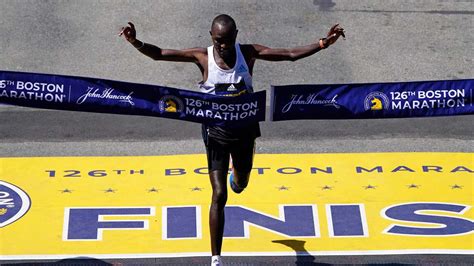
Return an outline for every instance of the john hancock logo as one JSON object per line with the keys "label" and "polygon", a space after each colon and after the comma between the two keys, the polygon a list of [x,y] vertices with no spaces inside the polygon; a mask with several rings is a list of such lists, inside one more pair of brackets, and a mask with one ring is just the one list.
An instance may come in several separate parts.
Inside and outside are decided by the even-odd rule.
{"label": "john hancock logo", "polygon": [[378,111],[385,109],[387,110],[389,107],[389,100],[387,96],[384,93],[380,92],[371,92],[371,93],[367,95],[364,102],[364,106],[365,110]]}
{"label": "john hancock logo", "polygon": [[29,196],[22,190],[14,185],[0,180],[0,228],[10,224],[16,221],[26,214],[30,208],[31,202]]}
{"label": "john hancock logo", "polygon": [[159,109],[162,114],[163,112],[170,113],[179,113],[183,111],[184,109],[184,105],[182,100],[175,96],[171,95],[167,95],[162,97],[159,101]]}

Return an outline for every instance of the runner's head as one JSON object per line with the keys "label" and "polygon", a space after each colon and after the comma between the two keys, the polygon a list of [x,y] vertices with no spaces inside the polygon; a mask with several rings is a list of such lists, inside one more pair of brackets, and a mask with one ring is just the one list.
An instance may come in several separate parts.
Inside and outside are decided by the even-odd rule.
{"label": "runner's head", "polygon": [[214,19],[212,23],[211,30],[210,32],[213,44],[215,50],[219,53],[220,57],[225,58],[234,53],[235,49],[235,43],[238,31],[236,27],[236,23],[231,16],[225,14],[221,14]]}

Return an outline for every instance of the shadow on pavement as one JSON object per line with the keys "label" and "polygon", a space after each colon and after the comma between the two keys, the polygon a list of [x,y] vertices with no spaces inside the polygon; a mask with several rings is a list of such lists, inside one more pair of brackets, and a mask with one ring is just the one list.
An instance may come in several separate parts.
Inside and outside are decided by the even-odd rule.
{"label": "shadow on pavement", "polygon": [[322,263],[318,263],[316,262],[316,258],[309,253],[305,248],[304,246],[306,242],[307,241],[297,240],[274,240],[271,242],[282,244],[287,246],[291,248],[295,251],[296,255],[296,258],[295,265],[330,265],[332,264]]}
{"label": "shadow on pavement", "polygon": [[[319,263],[316,261],[316,257],[312,255],[306,250],[304,246],[306,242],[307,241],[297,240],[274,240],[271,242],[282,244],[287,246],[291,248],[295,251],[296,258],[295,265],[301,266],[304,265],[333,265],[335,264],[323,263]],[[395,263],[380,264],[376,263],[370,263],[364,265],[409,265],[411,264]],[[363,260],[360,263],[364,264]],[[354,261],[354,263],[358,263],[357,261]]]}

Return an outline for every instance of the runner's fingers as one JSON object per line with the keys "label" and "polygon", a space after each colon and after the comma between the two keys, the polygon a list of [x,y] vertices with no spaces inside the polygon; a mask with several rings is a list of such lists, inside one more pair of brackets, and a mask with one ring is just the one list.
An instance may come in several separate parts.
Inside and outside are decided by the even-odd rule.
{"label": "runner's fingers", "polygon": [[337,30],[338,35],[344,36],[342,37],[345,38],[345,33],[343,28],[341,27],[340,26]]}
{"label": "runner's fingers", "polygon": [[342,36],[343,36],[344,39],[345,37],[345,33],[343,28],[338,25],[340,24],[336,24],[334,27],[334,29],[330,32],[332,33],[331,36],[337,35],[337,37]]}
{"label": "runner's fingers", "polygon": [[327,35],[329,37],[336,32],[339,24],[336,24],[332,26],[329,31]]}
{"label": "runner's fingers", "polygon": [[119,36],[125,35],[123,36],[128,37],[132,35],[133,29],[129,26],[125,26],[127,27],[122,27],[120,34],[119,32]]}

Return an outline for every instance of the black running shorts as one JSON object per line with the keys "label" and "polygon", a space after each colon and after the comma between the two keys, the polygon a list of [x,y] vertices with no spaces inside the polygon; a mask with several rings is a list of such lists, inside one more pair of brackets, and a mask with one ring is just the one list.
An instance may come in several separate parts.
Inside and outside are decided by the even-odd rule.
{"label": "black running shorts", "polygon": [[205,143],[206,144],[206,148],[208,164],[209,171],[219,170],[228,171],[229,167],[229,158],[231,155],[234,169],[239,172],[245,173],[249,173],[252,168],[255,149],[255,138],[246,138],[224,143],[220,141],[217,141],[210,136]]}

